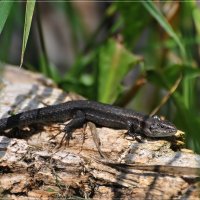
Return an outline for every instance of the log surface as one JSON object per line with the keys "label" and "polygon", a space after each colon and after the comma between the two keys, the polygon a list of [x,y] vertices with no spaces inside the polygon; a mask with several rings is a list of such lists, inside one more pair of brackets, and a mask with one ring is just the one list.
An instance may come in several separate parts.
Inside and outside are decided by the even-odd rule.
{"label": "log surface", "polygon": [[[27,199],[31,198],[40,199],[52,199],[64,197],[79,197],[95,199],[176,199],[184,198],[187,199],[199,199],[198,184],[199,176],[200,156],[189,151],[174,150],[171,140],[163,140],[145,138],[143,143],[138,142],[127,136],[125,130],[115,130],[103,127],[96,129],[98,134],[94,135],[92,128],[88,125],[74,132],[73,137],[68,147],[64,142],[60,147],[60,142],[63,136],[62,130],[64,126],[63,124],[53,124],[49,126],[27,127],[19,131],[21,140],[18,136],[10,138],[5,134],[1,134],[0,139],[0,197],[12,199]],[[78,95],[70,93],[66,93],[59,89],[48,79],[40,75],[17,69],[7,65],[1,75],[0,84],[0,117],[7,117],[11,113],[17,113],[23,111],[55,104],[71,100],[83,98]],[[100,148],[104,158],[100,156],[98,149],[96,145],[96,140],[100,144]]]}

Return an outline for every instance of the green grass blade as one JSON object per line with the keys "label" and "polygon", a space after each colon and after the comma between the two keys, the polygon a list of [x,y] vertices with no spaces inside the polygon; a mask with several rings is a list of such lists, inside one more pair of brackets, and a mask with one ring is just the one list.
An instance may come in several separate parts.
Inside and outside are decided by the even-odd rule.
{"label": "green grass blade", "polygon": [[21,56],[20,67],[22,66],[23,62],[24,55],[26,47],[29,34],[32,20],[34,10],[35,6],[36,0],[30,0],[32,1],[27,0],[26,7],[25,18],[24,29],[23,38],[22,49]]}
{"label": "green grass blade", "polygon": [[136,64],[142,60],[141,57],[137,56],[133,54],[129,51],[121,44],[113,40],[109,40],[107,44],[105,45],[100,49],[99,66],[98,81],[99,79],[98,90],[98,100],[105,103],[113,103],[121,92],[122,86],[121,84],[124,78],[129,71],[134,68]]}
{"label": "green grass blade", "polygon": [[13,2],[5,1],[0,1],[0,35],[2,31],[6,21],[10,12],[11,8],[13,4]]}
{"label": "green grass blade", "polygon": [[170,36],[171,36],[178,46],[179,48],[183,59],[186,60],[186,52],[184,47],[182,43],[181,42],[180,38],[178,36],[174,31],[170,25],[166,20],[164,17],[156,7],[152,1],[151,0],[147,0],[145,1],[141,1],[144,6],[148,11],[159,23],[162,27],[169,35]]}

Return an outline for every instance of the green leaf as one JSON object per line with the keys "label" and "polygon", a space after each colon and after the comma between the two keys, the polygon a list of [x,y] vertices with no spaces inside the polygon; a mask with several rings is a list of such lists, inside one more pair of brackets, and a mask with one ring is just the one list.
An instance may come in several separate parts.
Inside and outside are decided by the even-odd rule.
{"label": "green leaf", "polygon": [[126,49],[125,49],[123,45],[113,40],[109,40],[107,44],[100,49],[99,64],[99,69],[98,78],[99,82],[98,87],[98,100],[102,102],[109,103],[113,103],[121,92],[121,83],[127,73],[140,61],[141,61],[141,57],[133,55],[133,54]]}
{"label": "green leaf", "polygon": [[141,1],[141,2],[148,11],[159,23],[162,27],[173,39],[177,44],[180,50],[181,54],[184,60],[185,58],[186,60],[186,54],[185,49],[182,43],[181,42],[180,38],[178,36],[174,31],[170,25],[166,20],[164,17],[156,7],[152,1],[151,0],[147,0],[145,1]]}
{"label": "green leaf", "polygon": [[2,31],[6,21],[10,12],[11,8],[13,4],[13,1],[0,1],[0,35]]}
{"label": "green leaf", "polygon": [[26,7],[25,19],[24,28],[23,38],[22,49],[21,56],[20,67],[22,66],[23,62],[24,55],[27,43],[28,38],[30,31],[31,24],[34,10],[35,6],[35,4],[36,0],[27,0]]}

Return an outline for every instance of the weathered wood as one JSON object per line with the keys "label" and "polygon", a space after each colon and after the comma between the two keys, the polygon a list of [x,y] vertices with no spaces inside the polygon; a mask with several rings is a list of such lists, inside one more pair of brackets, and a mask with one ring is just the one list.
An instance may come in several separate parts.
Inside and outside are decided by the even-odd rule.
{"label": "weathered wood", "polygon": [[[164,140],[146,139],[143,144],[135,141],[130,137],[126,136],[125,130],[115,130],[107,128],[97,128],[97,135],[92,134],[91,126],[79,129],[74,132],[73,137],[68,147],[63,144],[59,147],[60,142],[63,136],[63,132],[54,138],[63,128],[64,124],[55,124],[50,126],[26,128],[20,131],[22,139],[13,138],[9,138],[4,135],[0,136],[0,198],[21,199],[36,198],[41,199],[76,196],[87,198],[100,199],[177,199],[181,198],[192,199],[198,199],[198,171],[200,163],[200,156],[190,152],[175,151],[171,149],[171,141]],[[57,88],[47,79],[40,75],[10,67],[5,69],[1,86],[0,99],[0,117],[7,117],[10,110],[15,113],[22,111],[54,104],[81,98],[80,96],[73,94],[68,94]],[[96,146],[100,141],[100,149],[105,158],[102,159]]]}

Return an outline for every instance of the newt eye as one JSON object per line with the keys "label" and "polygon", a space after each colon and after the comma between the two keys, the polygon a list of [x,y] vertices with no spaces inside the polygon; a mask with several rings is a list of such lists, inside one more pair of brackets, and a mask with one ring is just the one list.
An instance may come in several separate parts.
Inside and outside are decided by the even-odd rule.
{"label": "newt eye", "polygon": [[152,118],[155,119],[159,120],[160,122],[160,117],[156,116],[158,115],[153,115]]}

